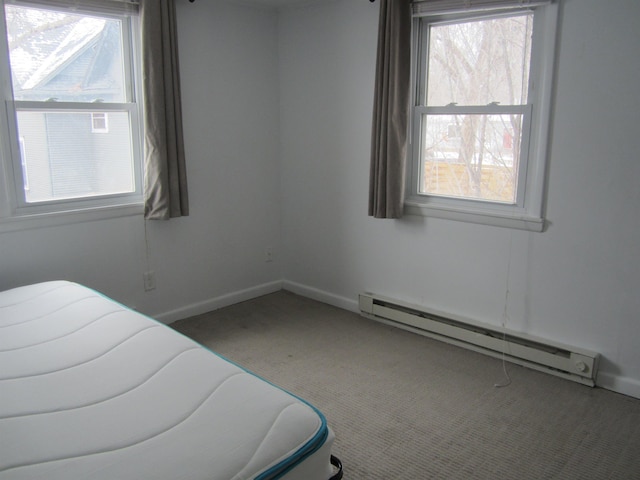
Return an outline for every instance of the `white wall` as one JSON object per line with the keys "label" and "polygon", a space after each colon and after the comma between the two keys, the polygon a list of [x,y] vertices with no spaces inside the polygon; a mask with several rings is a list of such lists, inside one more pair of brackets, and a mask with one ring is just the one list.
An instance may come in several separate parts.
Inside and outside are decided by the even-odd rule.
{"label": "white wall", "polygon": [[[167,322],[279,288],[284,277],[286,288],[354,310],[358,292],[372,291],[499,325],[502,319],[508,287],[507,327],[601,352],[604,357],[599,384],[640,398],[639,298],[640,246],[640,190],[637,185],[640,169],[635,143],[640,122],[640,61],[636,52],[640,37],[636,26],[640,5],[634,0],[564,0],[562,9],[548,188],[548,231],[532,233],[412,216],[399,221],[367,218],[369,151],[378,4],[362,0],[327,0],[276,12],[222,1],[178,2],[184,120],[192,216],[148,224],[148,266],[142,218],[131,217],[0,234],[0,289],[48,279],[64,278],[84,283]],[[157,273],[157,289],[144,293],[141,275],[148,267]],[[275,247],[277,261],[265,264],[263,257],[265,246]]]}
{"label": "white wall", "polygon": [[[281,284],[280,251],[280,200],[277,43],[277,14],[263,9],[232,5],[228,3],[200,1],[194,4],[177,1],[184,123],[191,216],[166,222],[148,221],[148,265],[142,216],[130,217],[0,234],[0,289],[51,279],[67,279],[84,283],[144,312],[168,321],[279,288]],[[144,293],[142,274],[148,268],[155,271],[157,287],[153,292]],[[264,263],[265,246],[276,249],[276,262]]]}
{"label": "white wall", "polygon": [[282,150],[284,279],[287,288],[354,310],[358,292],[372,291],[500,326],[508,292],[506,324],[510,328],[603,353],[599,384],[640,398],[640,294],[640,215],[639,163],[636,142],[640,120],[640,60],[638,56],[640,4],[635,0],[565,0],[561,9],[556,90],[553,111],[547,208],[548,228],[545,233],[531,233],[430,218],[408,217],[400,221],[367,218],[369,150],[378,5],[362,0],[337,0],[281,12],[279,31]]}

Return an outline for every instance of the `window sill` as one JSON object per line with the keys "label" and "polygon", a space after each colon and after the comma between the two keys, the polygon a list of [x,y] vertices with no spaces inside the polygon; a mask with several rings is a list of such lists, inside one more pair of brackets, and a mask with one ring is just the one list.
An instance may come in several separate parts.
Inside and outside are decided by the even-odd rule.
{"label": "window sill", "polygon": [[46,213],[40,213],[17,215],[10,217],[0,218],[0,233],[12,232],[40,228],[52,227],[77,223],[140,215],[144,214],[144,207],[142,203],[116,205]]}
{"label": "window sill", "polygon": [[404,213],[408,215],[414,215],[452,220],[485,225],[524,230],[534,232],[542,232],[545,227],[545,221],[542,217],[523,215],[519,213],[500,212],[480,209],[474,210],[464,209],[448,206],[427,205],[413,201],[405,201]]}

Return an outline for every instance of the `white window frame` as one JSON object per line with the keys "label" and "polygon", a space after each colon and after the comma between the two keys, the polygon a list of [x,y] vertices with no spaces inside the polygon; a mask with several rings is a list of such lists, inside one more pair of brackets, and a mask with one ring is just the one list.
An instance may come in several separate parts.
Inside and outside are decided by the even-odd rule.
{"label": "white window frame", "polygon": [[[434,13],[414,15],[412,47],[412,81],[413,103],[411,109],[405,206],[405,213],[539,232],[544,230],[544,200],[550,113],[551,109],[557,16],[557,4],[552,2],[543,5],[511,8],[506,10],[500,6],[479,11],[452,8]],[[428,46],[426,31],[431,23],[471,18],[523,10],[534,10],[534,15],[530,73],[527,103],[524,107],[465,107],[461,106],[427,107],[423,102],[426,97],[426,56],[423,49]],[[424,113],[458,114],[481,113],[509,113],[509,109],[524,113],[520,168],[515,205],[480,200],[419,194],[420,164],[421,118]],[[462,3],[450,0],[451,4]],[[493,0],[496,5],[500,0]]]}
{"label": "white window frame", "polygon": [[[143,135],[141,95],[140,86],[136,80],[139,76],[140,66],[139,23],[132,5],[126,2],[87,0],[81,5],[75,0],[3,0],[1,4],[0,21],[0,91],[3,97],[0,101],[0,232],[19,230],[26,228],[54,225],[139,214],[143,214],[142,141]],[[26,7],[30,6],[90,15],[95,15],[122,20],[123,46],[123,59],[125,66],[125,103],[100,103],[100,111],[128,112],[131,124],[131,144],[134,172],[134,192],[128,193],[48,201],[39,203],[27,203],[25,193],[17,126],[16,112],[29,110],[91,113],[96,111],[96,105],[91,103],[15,101],[13,96],[8,44],[4,8],[5,4],[13,4]]]}
{"label": "white window frame", "polygon": [[19,138],[19,146],[21,158],[21,167],[23,174],[23,187],[26,191],[30,191],[29,175],[28,166],[26,146],[24,138],[21,135]]}

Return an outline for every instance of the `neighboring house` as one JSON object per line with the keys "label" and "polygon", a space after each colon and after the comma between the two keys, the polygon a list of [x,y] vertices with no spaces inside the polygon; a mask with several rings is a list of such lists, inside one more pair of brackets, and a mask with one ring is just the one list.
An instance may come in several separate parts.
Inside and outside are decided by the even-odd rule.
{"label": "neighboring house", "polygon": [[[123,86],[115,81],[122,76],[112,72],[122,70],[122,53],[119,46],[119,24],[101,19],[64,16],[60,21],[53,20],[45,31],[25,28],[26,33],[10,42],[15,99],[58,102],[96,102],[96,111],[91,113],[81,112],[19,111],[21,157],[25,175],[25,188],[30,201],[91,195],[93,191],[102,193],[107,185],[91,185],[86,179],[120,185],[131,180],[91,174],[91,170],[103,168],[107,157],[129,163],[130,153],[125,151],[120,155],[114,155],[113,145],[129,145],[129,123],[125,113],[100,110],[99,103],[122,101]],[[70,150],[67,140],[69,131],[74,131],[74,148]],[[112,137],[125,135],[128,142],[114,142]],[[112,168],[113,173],[127,169]]]}

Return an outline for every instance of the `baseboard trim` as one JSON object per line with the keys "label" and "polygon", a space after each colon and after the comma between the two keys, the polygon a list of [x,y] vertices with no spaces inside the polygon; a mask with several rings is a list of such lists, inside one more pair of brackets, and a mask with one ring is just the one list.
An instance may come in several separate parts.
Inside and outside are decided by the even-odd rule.
{"label": "baseboard trim", "polygon": [[613,391],[621,394],[640,399],[640,382],[637,380],[632,378],[615,375],[600,371],[595,385],[604,389]]}
{"label": "baseboard trim", "polygon": [[282,288],[293,293],[340,308],[356,313],[359,313],[358,301],[330,293],[326,291],[295,282],[284,280],[282,283]]}
{"label": "baseboard trim", "polygon": [[182,319],[209,312],[238,303],[282,290],[283,286],[283,281],[275,281],[218,296],[204,301],[191,304],[166,312],[150,316],[162,323],[169,324]]}
{"label": "baseboard trim", "polygon": [[[293,293],[349,311],[360,314],[359,306],[357,301],[300,283],[287,280],[281,280],[266,283],[238,291],[232,292],[166,312],[150,316],[163,323],[168,324],[192,316],[202,314],[241,302],[279,291],[284,289]],[[596,386],[614,392],[640,399],[640,381],[633,378],[619,376],[600,370],[596,382]]]}

